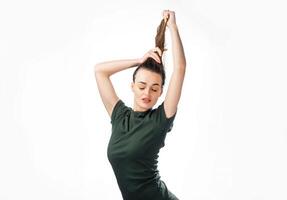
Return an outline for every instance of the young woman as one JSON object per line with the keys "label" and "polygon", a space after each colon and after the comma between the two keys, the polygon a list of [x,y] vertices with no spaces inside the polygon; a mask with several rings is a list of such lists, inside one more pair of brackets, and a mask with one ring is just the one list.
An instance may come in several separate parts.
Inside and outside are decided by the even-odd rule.
{"label": "young woman", "polygon": [[[159,172],[157,168],[157,160],[159,151],[164,145],[165,136],[167,132],[171,131],[180,97],[185,74],[186,61],[183,48],[176,23],[175,14],[173,11],[163,10],[163,18],[157,30],[156,41],[156,47],[146,53],[142,58],[111,61],[100,63],[95,66],[95,76],[101,98],[106,109],[111,119],[112,131],[107,151],[108,158],[114,171],[120,191],[124,200],[174,200],[178,199],[173,193],[169,191],[165,183],[160,178]],[[133,109],[127,106],[117,95],[109,77],[119,71],[137,66],[133,76],[133,81],[131,84],[131,88],[134,94],[134,100]],[[165,82],[165,72],[161,57],[164,50],[165,30],[167,25],[170,32],[172,41],[173,70],[167,92],[164,100],[155,110],[153,107],[162,93]]]}

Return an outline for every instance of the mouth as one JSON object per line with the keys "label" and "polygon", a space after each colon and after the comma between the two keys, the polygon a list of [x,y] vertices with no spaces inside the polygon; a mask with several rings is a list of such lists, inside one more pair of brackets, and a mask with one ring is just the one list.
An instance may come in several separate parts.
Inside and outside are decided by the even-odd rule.
{"label": "mouth", "polygon": [[152,101],[148,98],[143,98],[142,101],[147,104],[148,103],[150,103]]}

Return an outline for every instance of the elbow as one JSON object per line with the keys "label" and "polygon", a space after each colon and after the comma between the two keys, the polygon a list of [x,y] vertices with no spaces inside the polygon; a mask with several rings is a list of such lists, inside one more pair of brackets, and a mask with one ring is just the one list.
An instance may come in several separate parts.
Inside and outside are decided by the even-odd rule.
{"label": "elbow", "polygon": [[96,64],[95,66],[94,64],[94,73],[96,74],[103,73],[103,72],[102,68],[100,64]]}
{"label": "elbow", "polygon": [[100,66],[101,65],[97,64],[95,65],[94,66],[94,73],[96,73],[100,72]]}
{"label": "elbow", "polygon": [[186,60],[184,59],[180,59],[174,62],[174,69],[177,70],[181,71],[185,71],[186,67]]}
{"label": "elbow", "polygon": [[177,70],[184,72],[185,72],[186,68],[186,62],[184,61],[185,62],[181,62],[181,63],[177,65]]}
{"label": "elbow", "polygon": [[95,66],[94,64],[94,75],[96,79],[98,75],[100,75],[101,72],[100,65],[96,64]]}
{"label": "elbow", "polygon": [[99,75],[104,76],[109,76],[109,74],[104,70],[103,69],[103,65],[99,64],[95,64],[97,65],[94,65],[94,74],[95,76]]}
{"label": "elbow", "polygon": [[180,67],[184,72],[186,69],[186,60],[185,59],[181,62]]}
{"label": "elbow", "polygon": [[180,63],[182,64],[180,65],[183,70],[187,69],[186,68],[186,62],[182,62],[184,63]]}
{"label": "elbow", "polygon": [[184,70],[186,67],[186,59],[184,58],[180,64],[180,65]]}

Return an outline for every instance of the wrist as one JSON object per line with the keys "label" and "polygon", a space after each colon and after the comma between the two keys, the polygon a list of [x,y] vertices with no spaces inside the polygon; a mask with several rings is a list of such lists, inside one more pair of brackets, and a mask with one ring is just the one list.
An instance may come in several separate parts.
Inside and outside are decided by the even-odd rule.
{"label": "wrist", "polygon": [[135,58],[135,62],[136,64],[135,63],[136,66],[142,64],[143,62],[143,58],[137,58],[136,60]]}
{"label": "wrist", "polygon": [[168,26],[169,30],[174,31],[172,30],[177,30],[177,24],[173,23],[175,24],[172,24]]}

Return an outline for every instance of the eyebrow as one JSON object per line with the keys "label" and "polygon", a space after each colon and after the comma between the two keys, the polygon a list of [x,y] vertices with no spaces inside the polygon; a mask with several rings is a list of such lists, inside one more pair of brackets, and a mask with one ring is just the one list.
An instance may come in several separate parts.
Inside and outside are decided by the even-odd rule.
{"label": "eyebrow", "polygon": [[[140,83],[147,85],[146,84],[148,83],[141,81],[137,82]],[[154,83],[152,86],[156,85],[161,86],[157,83]]]}

